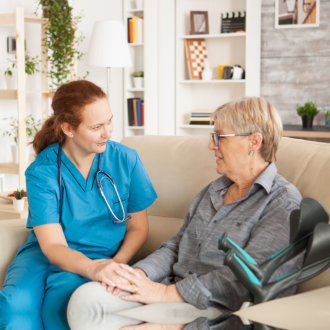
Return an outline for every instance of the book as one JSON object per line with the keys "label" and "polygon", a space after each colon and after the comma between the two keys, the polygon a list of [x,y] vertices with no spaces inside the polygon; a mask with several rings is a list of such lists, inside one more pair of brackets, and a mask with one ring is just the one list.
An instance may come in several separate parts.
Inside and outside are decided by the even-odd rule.
{"label": "book", "polygon": [[142,126],[144,126],[144,100],[142,100],[141,108],[142,118]]}
{"label": "book", "polygon": [[211,118],[212,114],[211,112],[196,111],[190,113],[189,122],[190,125],[213,125],[214,123],[213,119]]}
{"label": "book", "polygon": [[142,126],[142,100],[138,99],[137,102],[137,126]]}
{"label": "book", "polygon": [[128,125],[130,126],[134,126],[134,122],[133,105],[133,99],[135,98],[128,98],[127,101],[128,120]]}
{"label": "book", "polygon": [[137,20],[140,19],[138,16],[133,16],[132,19],[131,29],[132,33],[132,38],[131,42],[134,43],[138,42],[137,41]]}
{"label": "book", "polygon": [[129,33],[128,31],[129,37],[129,43],[133,43],[133,22],[132,18],[129,18],[128,21],[128,27],[129,31],[128,29]]}
{"label": "book", "polygon": [[138,99],[137,98],[133,98],[133,109],[134,125],[132,126],[138,126],[137,111],[137,103]]}
{"label": "book", "polygon": [[143,18],[138,17],[136,20],[136,42],[139,43],[143,43]]}
{"label": "book", "polygon": [[127,20],[127,41],[128,43],[132,42],[130,40],[130,22],[132,18],[130,17],[128,17]]}

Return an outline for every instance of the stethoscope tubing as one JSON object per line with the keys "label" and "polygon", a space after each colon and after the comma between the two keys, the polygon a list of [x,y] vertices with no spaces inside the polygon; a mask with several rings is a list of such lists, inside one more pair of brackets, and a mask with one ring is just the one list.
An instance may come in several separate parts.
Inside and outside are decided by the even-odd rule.
{"label": "stethoscope tubing", "polygon": [[[131,216],[126,216],[123,204],[113,178],[107,173],[101,170],[100,167],[102,157],[103,153],[99,154],[98,165],[97,170],[95,174],[95,180],[100,191],[102,197],[106,204],[108,209],[114,218],[113,223],[115,224],[119,224],[131,219]],[[108,202],[103,191],[102,184],[102,180],[106,178],[106,179],[110,179],[109,180],[113,186],[122,210],[123,217],[124,218],[120,219],[116,216]],[[59,144],[57,157],[58,173],[58,179],[60,194],[59,212],[60,216],[60,223],[62,219],[63,199],[63,188],[61,170],[61,162],[62,144]],[[105,175],[101,180],[97,179],[99,174]]]}

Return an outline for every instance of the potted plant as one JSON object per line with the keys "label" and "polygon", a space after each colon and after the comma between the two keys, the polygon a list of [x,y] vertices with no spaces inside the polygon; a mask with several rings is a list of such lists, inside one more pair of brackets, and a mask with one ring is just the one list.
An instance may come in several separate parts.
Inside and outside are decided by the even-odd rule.
{"label": "potted plant", "polygon": [[22,212],[24,209],[24,205],[25,201],[24,198],[26,194],[24,190],[22,188],[21,190],[17,189],[18,190],[14,191],[13,196],[14,197],[13,202],[14,210],[18,212]]}
{"label": "potted plant", "polygon": [[[6,79],[7,88],[10,89],[16,89],[17,87],[16,63],[16,60],[9,60],[11,63],[4,72]],[[33,57],[26,53],[25,56],[25,71],[26,75],[33,75],[39,71],[38,65],[40,61],[38,56]]]}
{"label": "potted plant", "polygon": [[[2,130],[2,134],[3,136],[7,136],[13,139],[14,144],[11,146],[12,152],[13,162],[18,163],[18,152],[17,148],[18,130],[18,122],[17,118],[13,117],[9,117],[11,118],[4,118],[4,120],[9,120],[9,128],[6,130]],[[25,120],[26,126],[26,135],[29,140],[31,140],[40,127],[41,125],[41,120],[39,120],[35,119],[32,115],[28,115]],[[29,160],[29,152],[26,153],[27,161]]]}
{"label": "potted plant", "polygon": [[69,81],[71,77],[71,73],[75,65],[75,60],[80,58],[84,55],[77,50],[77,46],[83,39],[83,37],[77,37],[77,25],[81,18],[76,16],[74,20],[72,14],[73,9],[69,4],[69,0],[39,0],[37,5],[42,7],[43,11],[43,17],[48,19],[45,28],[45,37],[42,41],[44,47],[50,51],[47,54],[47,60],[49,64],[49,68],[44,68],[50,79],[50,87],[55,88],[64,83]]}
{"label": "potted plant", "polygon": [[319,113],[319,111],[315,103],[311,101],[309,101],[302,105],[303,106],[297,105],[296,108],[297,114],[302,118],[302,122],[303,128],[312,128],[313,124],[314,117]]}
{"label": "potted plant", "polygon": [[133,81],[133,86],[136,88],[143,88],[144,72],[145,71],[136,71],[132,73]]}

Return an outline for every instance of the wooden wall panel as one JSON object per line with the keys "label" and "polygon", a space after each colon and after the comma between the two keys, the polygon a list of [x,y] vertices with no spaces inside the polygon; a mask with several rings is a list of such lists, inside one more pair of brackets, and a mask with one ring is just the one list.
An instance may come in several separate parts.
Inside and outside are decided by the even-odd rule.
{"label": "wooden wall panel", "polygon": [[[330,0],[320,0],[320,27],[300,28],[275,29],[275,0],[262,0],[261,67],[261,95],[271,100],[280,112],[282,119],[285,124],[300,124],[301,120],[295,109],[297,103],[301,104],[309,100],[315,101],[318,106],[324,105],[330,107]],[[324,118],[322,113],[315,118],[315,124],[324,124]]]}

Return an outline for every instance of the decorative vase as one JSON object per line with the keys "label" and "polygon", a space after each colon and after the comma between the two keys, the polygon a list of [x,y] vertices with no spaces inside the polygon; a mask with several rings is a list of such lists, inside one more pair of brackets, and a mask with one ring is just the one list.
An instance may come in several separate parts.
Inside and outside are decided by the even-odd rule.
{"label": "decorative vase", "polygon": [[133,82],[134,88],[140,89],[144,88],[143,87],[144,78],[142,77],[133,77]]}
{"label": "decorative vase", "polygon": [[18,212],[22,212],[24,210],[24,206],[25,200],[23,199],[19,199],[19,200],[15,198],[13,200],[13,204],[14,210]]}
{"label": "decorative vase", "polygon": [[313,125],[314,116],[305,116],[301,117],[302,119],[302,125],[304,129],[310,129],[314,126]]}

